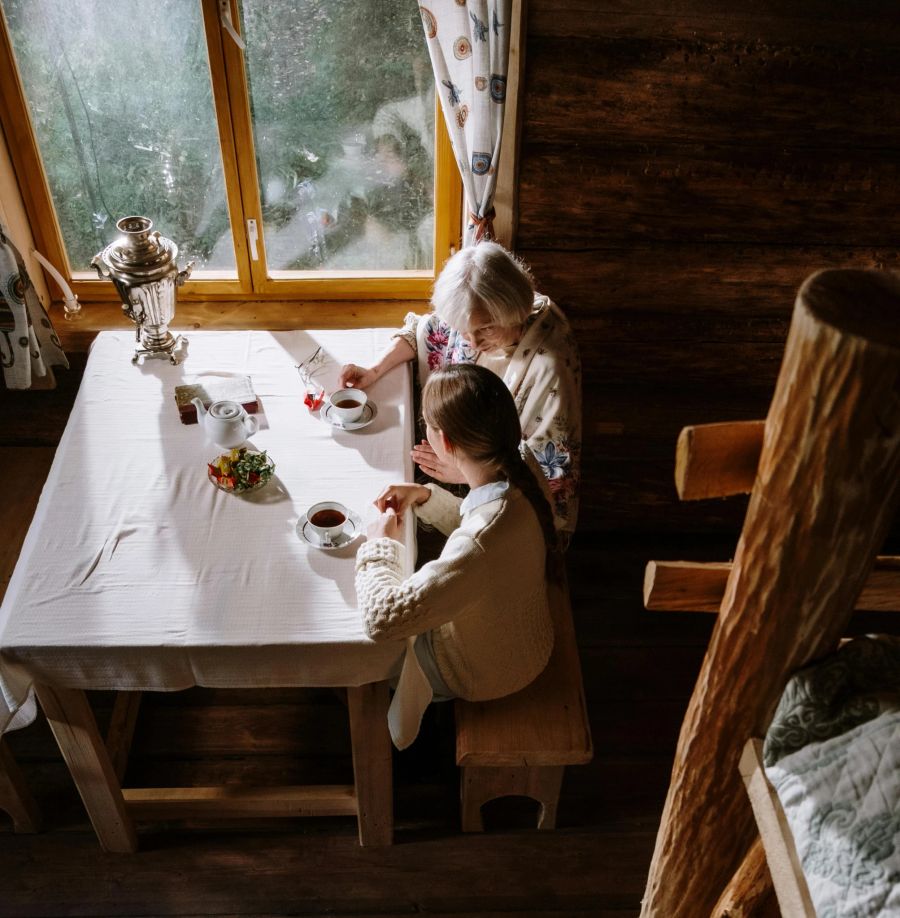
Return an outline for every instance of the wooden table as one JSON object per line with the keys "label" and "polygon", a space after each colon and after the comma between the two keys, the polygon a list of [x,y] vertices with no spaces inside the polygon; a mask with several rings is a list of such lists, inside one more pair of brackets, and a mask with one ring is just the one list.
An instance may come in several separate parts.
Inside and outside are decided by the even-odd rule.
{"label": "wooden table", "polygon": [[[343,362],[371,363],[389,340],[390,330],[192,333],[187,361],[176,368],[158,360],[131,366],[132,335],[104,332],[93,346],[78,396],[0,613],[0,685],[7,703],[0,711],[0,728],[33,686],[105,850],[124,852],[136,850],[134,820],[236,816],[357,815],[361,844],[389,844],[392,839],[392,789],[387,682],[402,666],[406,643],[375,644],[366,637],[355,603],[355,553],[360,541],[326,553],[303,542],[295,529],[306,508],[323,498],[339,500],[358,513],[363,529],[368,505],[385,484],[411,478],[411,382],[405,367],[389,374],[369,392],[378,409],[372,424],[356,432],[337,430],[307,411],[295,365],[322,346],[325,360],[318,379],[331,392]],[[353,785],[254,788],[211,787],[123,789],[89,706],[84,690],[115,689],[132,705],[141,691],[174,691],[197,685],[216,687],[346,686],[354,768]],[[244,496],[222,493],[207,480],[205,464],[219,452],[196,426],[182,426],[174,403],[173,386],[209,374],[249,374],[263,407],[261,429],[250,441],[276,461],[276,478],[260,491]],[[414,525],[404,526],[409,565],[414,557]]]}

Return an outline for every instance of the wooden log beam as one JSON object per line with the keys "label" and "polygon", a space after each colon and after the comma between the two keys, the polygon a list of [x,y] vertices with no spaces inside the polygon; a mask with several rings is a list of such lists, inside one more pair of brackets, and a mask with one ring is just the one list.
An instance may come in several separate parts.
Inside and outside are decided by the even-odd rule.
{"label": "wooden log beam", "polygon": [[766,859],[766,855],[761,838],[758,838],[734,875],[711,913],[710,918],[782,918]]}
{"label": "wooden log beam", "polygon": [[[844,631],[900,498],[900,278],[883,272],[822,271],[805,281],[798,294],[781,370],[768,416],[758,473],[722,605],[682,728],[643,903],[643,918],[688,918],[709,913],[750,847],[755,833],[752,814],[740,781],[738,763],[747,738],[764,734],[789,674],[833,649]],[[697,870],[698,852],[702,853],[703,869]]]}
{"label": "wooden log beam", "polygon": [[[646,565],[644,583],[644,606],[651,611],[690,611],[714,613],[719,612],[732,566],[730,562],[651,561]],[[900,556],[878,556],[855,605],[856,610],[888,612],[900,612]]]}
{"label": "wooden log beam", "polygon": [[763,442],[765,421],[745,421],[684,427],[678,438],[676,449],[675,483],[680,500],[695,500],[750,493],[753,489]]}

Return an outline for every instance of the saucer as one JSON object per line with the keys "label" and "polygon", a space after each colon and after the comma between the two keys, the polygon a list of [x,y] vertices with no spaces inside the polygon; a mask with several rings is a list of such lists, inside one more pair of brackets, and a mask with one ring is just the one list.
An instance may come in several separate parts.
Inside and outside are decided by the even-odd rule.
{"label": "saucer", "polygon": [[296,527],[296,531],[299,538],[311,546],[323,550],[332,550],[342,548],[354,541],[362,530],[362,519],[358,514],[350,510],[342,532],[330,545],[323,544],[311,528],[308,520],[304,517],[299,518]]}
{"label": "saucer", "polygon": [[372,423],[377,415],[377,406],[373,401],[368,400],[363,409],[361,417],[355,421],[349,422],[342,422],[334,415],[333,407],[330,403],[323,406],[320,412],[321,419],[335,428],[351,431],[357,430],[365,427]]}

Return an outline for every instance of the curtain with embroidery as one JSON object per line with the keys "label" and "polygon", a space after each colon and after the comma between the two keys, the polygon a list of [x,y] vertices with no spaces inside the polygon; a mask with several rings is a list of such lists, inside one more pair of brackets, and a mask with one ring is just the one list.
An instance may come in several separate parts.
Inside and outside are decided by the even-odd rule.
{"label": "curtain with embroidery", "polygon": [[34,376],[44,377],[51,366],[69,366],[54,329],[29,277],[20,254],[0,225],[0,359],[6,384],[9,389],[26,389],[31,387]]}
{"label": "curtain with embroidery", "polygon": [[468,215],[465,244],[470,245],[484,239],[493,238],[493,199],[495,191],[506,96],[511,15],[511,0],[425,0],[426,4],[419,7],[443,112],[465,189]]}

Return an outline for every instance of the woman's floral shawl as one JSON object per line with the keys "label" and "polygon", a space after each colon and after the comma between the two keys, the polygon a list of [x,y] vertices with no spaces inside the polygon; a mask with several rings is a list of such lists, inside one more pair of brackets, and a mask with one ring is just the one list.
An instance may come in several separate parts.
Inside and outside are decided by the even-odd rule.
{"label": "woman's floral shawl", "polygon": [[[581,444],[581,369],[576,340],[564,315],[547,297],[537,295],[522,337],[504,374],[504,381],[514,397],[522,425],[523,436],[545,474],[552,494],[557,528],[568,535],[574,531],[577,518]],[[475,362],[478,353],[459,332],[446,325],[433,313],[423,316],[409,313],[399,334],[415,350],[419,385],[423,385],[432,370],[450,364]]]}

